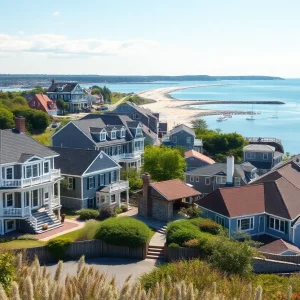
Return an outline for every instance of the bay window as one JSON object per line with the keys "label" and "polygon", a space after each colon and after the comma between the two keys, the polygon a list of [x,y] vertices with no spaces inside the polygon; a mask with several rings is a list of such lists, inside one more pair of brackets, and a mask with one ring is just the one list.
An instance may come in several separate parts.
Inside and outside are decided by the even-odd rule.
{"label": "bay window", "polygon": [[268,227],[271,229],[284,233],[288,233],[288,223],[287,221],[272,217],[269,217],[268,215]]}

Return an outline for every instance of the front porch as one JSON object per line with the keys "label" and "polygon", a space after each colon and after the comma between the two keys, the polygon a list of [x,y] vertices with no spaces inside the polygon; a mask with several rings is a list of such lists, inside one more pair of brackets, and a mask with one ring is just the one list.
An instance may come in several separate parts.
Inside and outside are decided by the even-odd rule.
{"label": "front porch", "polygon": [[121,180],[103,188],[96,193],[96,205],[98,208],[106,204],[114,206],[119,207],[123,204],[127,205],[128,207],[129,201],[129,185],[128,181],[125,181]]}

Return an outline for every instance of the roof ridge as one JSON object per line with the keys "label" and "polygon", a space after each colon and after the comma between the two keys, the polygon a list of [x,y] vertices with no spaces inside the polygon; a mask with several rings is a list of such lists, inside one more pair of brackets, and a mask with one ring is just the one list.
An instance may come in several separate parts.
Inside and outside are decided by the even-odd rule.
{"label": "roof ridge", "polygon": [[235,188],[235,189],[244,188],[251,188],[253,186],[257,186],[264,185],[264,183],[259,183],[250,185],[239,186],[225,187],[221,187],[217,189],[220,190],[229,190]]}
{"label": "roof ridge", "polygon": [[277,180],[281,179],[280,178],[274,181],[265,182],[265,184],[273,184],[276,188],[279,194],[279,195],[284,207],[285,207],[287,213],[290,219],[292,219],[291,215],[282,196],[281,193],[281,192],[277,184]]}

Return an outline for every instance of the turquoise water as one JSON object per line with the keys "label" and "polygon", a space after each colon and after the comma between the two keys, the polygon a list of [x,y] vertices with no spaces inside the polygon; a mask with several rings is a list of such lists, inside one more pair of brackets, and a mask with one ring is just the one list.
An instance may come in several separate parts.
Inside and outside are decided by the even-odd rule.
{"label": "turquoise water", "polygon": [[[231,85],[205,87],[179,91],[172,93],[173,97],[183,100],[232,100],[230,101],[244,100],[269,101],[276,100],[285,102],[285,105],[253,105],[253,111],[260,113],[255,116],[255,120],[251,121],[247,120],[245,115],[233,115],[232,118],[222,122],[216,122],[218,116],[209,116],[204,118],[211,129],[219,128],[224,132],[231,132],[235,131],[246,136],[276,137],[282,140],[285,150],[294,154],[300,153],[300,79],[289,79],[282,81],[281,80],[275,81],[222,81],[222,83]],[[214,104],[212,105],[195,105],[191,107],[202,109],[237,110],[243,110],[252,111],[252,106],[249,104]],[[278,115],[277,120],[270,117],[274,115]]]}
{"label": "turquoise water", "polygon": [[[236,115],[224,122],[216,122],[217,116],[212,116],[204,117],[208,124],[209,128],[214,129],[219,128],[224,132],[231,132],[235,131],[246,136],[276,137],[281,139],[284,145],[285,150],[294,154],[300,153],[300,141],[299,137],[300,129],[300,79],[286,79],[288,80],[260,81],[233,81],[205,82],[162,82],[135,84],[105,84],[113,91],[128,93],[133,92],[139,92],[157,88],[175,86],[197,85],[200,84],[207,85],[216,84],[225,84],[222,86],[210,86],[192,89],[188,89],[174,92],[172,96],[178,99],[185,100],[228,100],[235,101],[240,100],[259,101],[276,100],[285,102],[285,105],[254,105],[253,110],[261,114],[256,115],[254,121],[247,121],[245,115]],[[249,104],[214,104],[212,105],[193,106],[194,108],[203,109],[238,110],[245,110],[250,111],[253,107]],[[105,86],[103,84],[93,83],[81,84],[84,88],[93,85]],[[269,118],[276,113],[279,119]],[[17,89],[6,88],[2,90],[21,90]]]}

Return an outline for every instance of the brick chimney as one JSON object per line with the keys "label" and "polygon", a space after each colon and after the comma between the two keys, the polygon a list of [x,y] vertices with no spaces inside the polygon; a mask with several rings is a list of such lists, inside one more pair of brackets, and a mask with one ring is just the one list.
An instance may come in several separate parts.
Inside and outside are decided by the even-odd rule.
{"label": "brick chimney", "polygon": [[16,118],[15,116],[15,129],[20,133],[24,133],[26,129],[25,124],[25,118],[21,116],[17,116]]}
{"label": "brick chimney", "polygon": [[151,200],[149,197],[149,188],[151,180],[151,177],[149,173],[145,173],[142,177],[143,183],[143,193],[141,198],[139,202],[139,214],[145,217],[147,217],[151,216],[151,208],[152,210]]}
{"label": "brick chimney", "polygon": [[228,184],[232,184],[233,183],[234,167],[234,157],[230,152],[229,155],[227,157],[227,168],[226,172],[227,178],[227,182]]}

